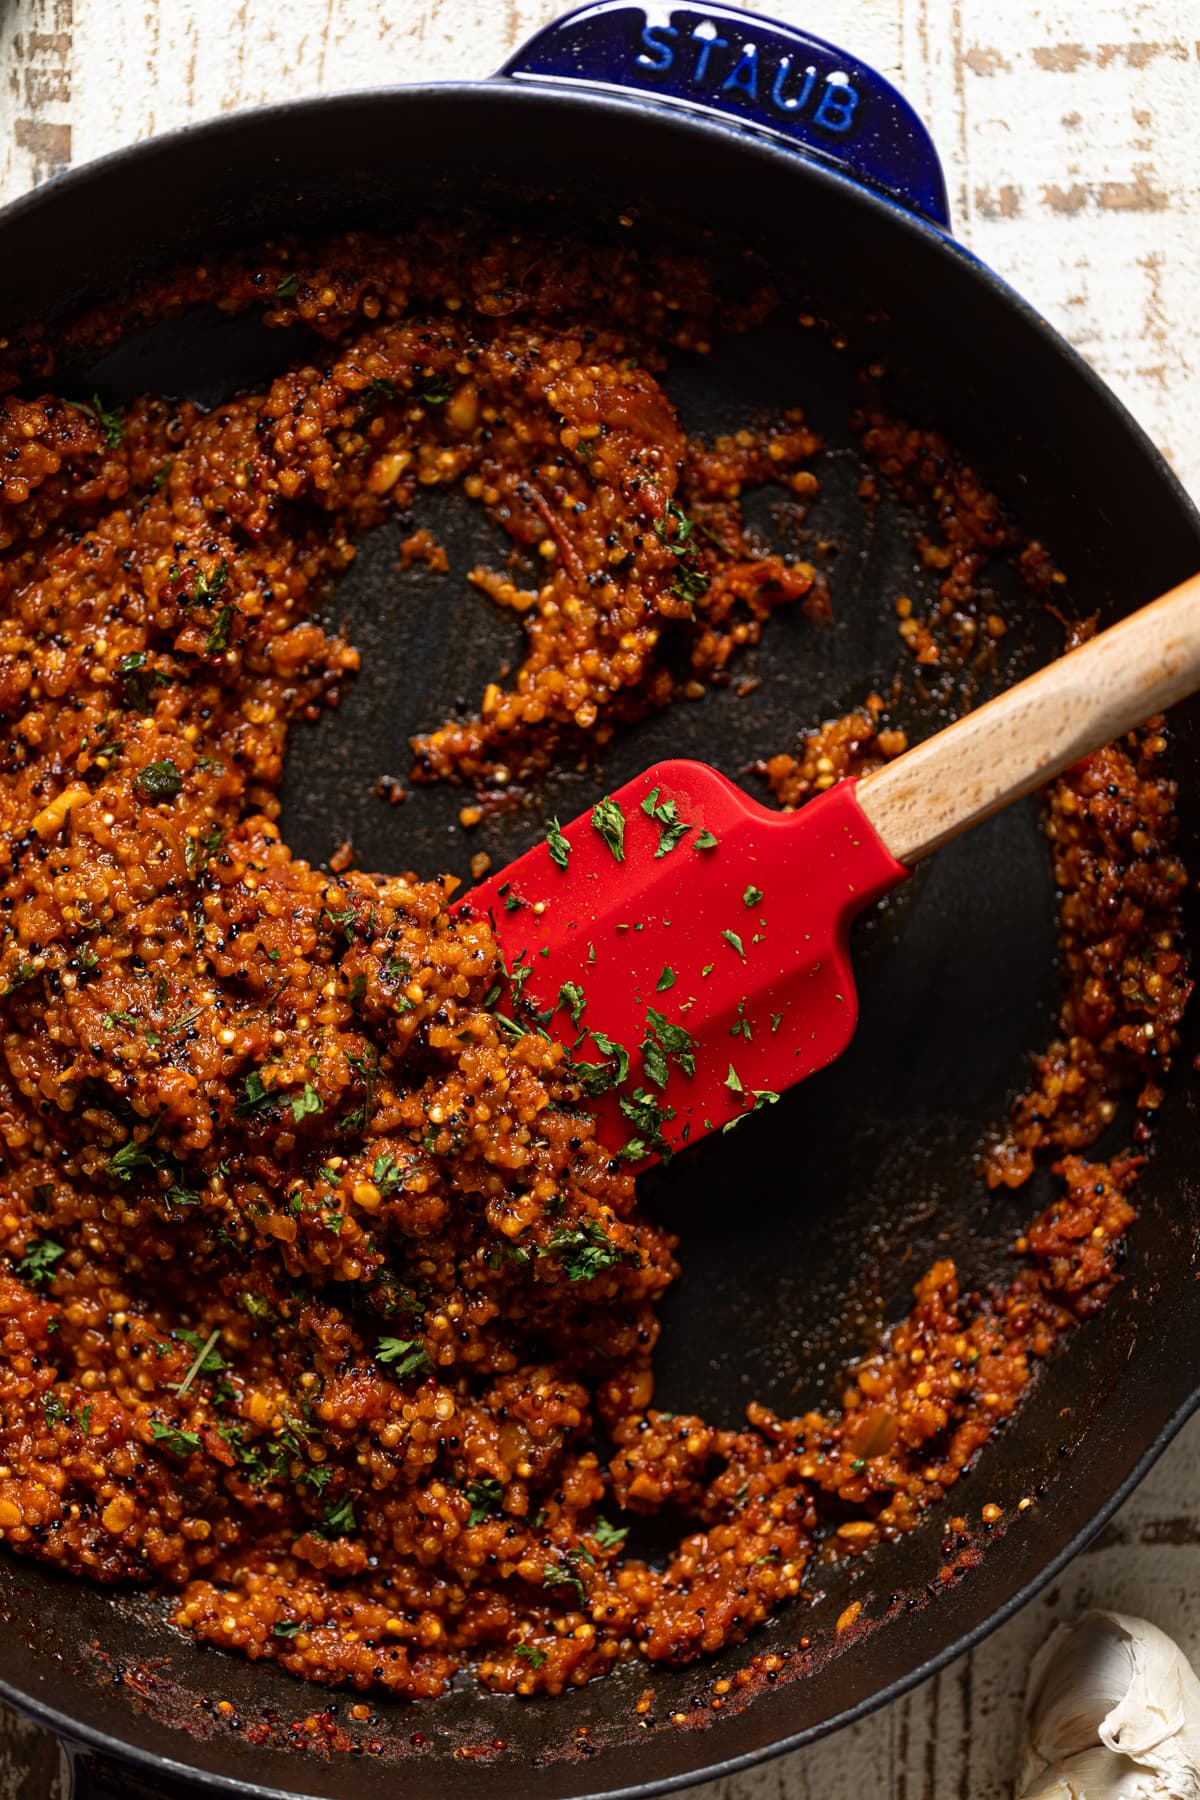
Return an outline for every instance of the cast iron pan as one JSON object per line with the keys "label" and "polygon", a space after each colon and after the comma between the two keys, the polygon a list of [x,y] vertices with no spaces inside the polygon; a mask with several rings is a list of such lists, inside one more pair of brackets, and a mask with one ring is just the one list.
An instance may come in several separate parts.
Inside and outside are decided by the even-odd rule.
{"label": "cast iron pan", "polygon": [[[699,754],[738,777],[755,757],[792,745],[797,730],[854,703],[898,662],[891,598],[923,592],[908,521],[887,501],[872,521],[855,496],[861,461],[849,423],[867,357],[885,360],[887,403],[902,416],[941,428],[1066,569],[1074,609],[1110,621],[1200,566],[1200,521],[1158,455],[1100,382],[1031,309],[938,228],[941,180],[925,134],[879,79],[815,41],[733,14],[658,10],[649,40],[640,9],[606,4],[526,52],[535,78],[351,94],[236,115],[125,151],[49,185],[0,215],[4,324],[74,312],[150,268],[280,233],[398,225],[437,209],[569,235],[599,233],[701,249],[739,283],[752,251],[849,340],[800,326],[792,303],[765,329],[669,379],[687,423],[706,429],[799,402],[830,442],[816,529],[839,544],[830,568],[836,623],[777,618],[756,659],[757,691],[719,690],[628,732],[593,776],[569,775],[482,840],[498,861],[525,849],[551,810],[567,815],[660,755]],[[1099,1317],[1075,1333],[945,1507],[977,1522],[983,1502],[998,1502],[1007,1521],[975,1568],[941,1592],[942,1517],[846,1571],[813,1574],[824,1596],[780,1613],[745,1646],[688,1671],[633,1665],[564,1698],[525,1703],[484,1695],[466,1678],[442,1701],[419,1706],[376,1700],[370,1723],[350,1720],[352,1701],[181,1639],[145,1594],[102,1592],[16,1558],[0,1558],[0,1693],[75,1744],[77,1793],[292,1795],[500,1800],[658,1792],[806,1742],[916,1684],[1010,1614],[1096,1531],[1195,1405],[1200,1384],[1200,1291],[1195,1268],[1200,1126],[1191,1072],[1200,1010],[1193,1009],[1118,1291]],[[907,1301],[910,1283],[937,1255],[954,1254],[968,1283],[1004,1274],[1010,1241],[1044,1196],[986,1196],[972,1160],[1050,1029],[1056,996],[1051,876],[1034,805],[1004,815],[940,855],[859,931],[862,1029],[848,1056],[735,1137],[706,1144],[655,1177],[650,1203],[682,1232],[683,1277],[666,1299],[658,1403],[733,1425],[754,1395],[789,1413],[837,1394],[839,1371]],[[364,670],[335,714],[295,732],[283,796],[290,843],[317,860],[350,836],[365,867],[463,870],[478,841],[456,830],[454,792],[421,790],[393,809],[372,794],[379,775],[407,775],[407,737],[473,699],[510,644],[494,611],[461,580],[472,561],[506,550],[467,502],[438,495],[418,512],[450,549],[450,576],[394,572],[399,522],[370,538],[330,603],[364,650]],[[61,378],[66,392],[123,400],[146,388],[215,400],[292,359],[301,344],[200,311]],[[1184,856],[1200,871],[1200,707],[1174,717]],[[753,127],[744,46],[753,32],[760,103],[785,54],[785,101],[815,69],[807,103],[774,114],[803,152]],[[779,1678],[711,1710],[711,1683],[766,1651],[790,1652]],[[291,1726],[326,1709],[357,1748],[312,1754]],[[862,103],[855,129],[836,131],[812,117],[829,78],[835,120],[851,82]],[[1044,625],[1011,634],[1010,676],[1051,648]],[[666,91],[706,105],[722,81],[731,119],[666,104]],[[862,1600],[861,1625],[834,1643],[833,1624],[851,1599]],[[608,91],[580,85],[581,56]],[[859,148],[870,185],[850,176]]]}

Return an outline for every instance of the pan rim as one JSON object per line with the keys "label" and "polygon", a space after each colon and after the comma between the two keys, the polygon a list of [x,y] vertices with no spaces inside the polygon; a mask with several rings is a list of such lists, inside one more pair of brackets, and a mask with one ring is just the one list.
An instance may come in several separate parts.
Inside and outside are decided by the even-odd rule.
{"label": "pan rim", "polygon": [[[490,104],[524,106],[532,102],[575,116],[582,106],[619,116],[654,117],[669,133],[716,140],[752,166],[761,161],[835,190],[848,203],[919,238],[991,292],[1044,339],[1053,353],[1105,408],[1191,530],[1200,557],[1200,507],[1124,402],[1039,310],[951,234],[834,167],[751,128],[655,100],[580,86],[567,90],[527,77],[510,82],[496,77],[473,81],[382,84],[252,106],[182,126],[89,160],[0,207],[0,240],[8,225],[54,207],[62,196],[117,174],[130,165],[170,159],[183,145],[219,141],[249,127],[269,131],[277,121],[336,116],[340,109],[389,108],[417,101],[470,106],[485,97]],[[1200,1404],[1200,1384],[1174,1405],[1129,1470],[1070,1540],[991,1612],[903,1675],[845,1709],[764,1745],[713,1761],[701,1756],[685,1770],[645,1781],[588,1787],[575,1800],[637,1800],[729,1775],[803,1747],[858,1720],[912,1691],[963,1655],[1026,1605],[1099,1533]],[[77,1749],[92,1751],[145,1774],[251,1800],[320,1800],[306,1786],[277,1787],[212,1770],[133,1743],[78,1720],[0,1676],[0,1697]],[[707,1731],[694,1740],[701,1745],[710,1739]]]}

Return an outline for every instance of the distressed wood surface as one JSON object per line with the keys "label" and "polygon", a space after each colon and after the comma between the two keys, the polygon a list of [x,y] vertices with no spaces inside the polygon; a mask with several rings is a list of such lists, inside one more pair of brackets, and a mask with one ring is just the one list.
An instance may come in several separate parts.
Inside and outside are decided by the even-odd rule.
{"label": "distressed wood surface", "polygon": [[[1200,495],[1200,162],[1195,153],[1200,102],[1200,0],[825,0],[770,0],[766,10],[844,43],[896,80],[929,122],[945,163],[957,235],[1045,311],[1117,390],[1193,491]],[[297,94],[385,82],[476,77],[493,69],[522,37],[563,9],[555,0],[208,0],[0,0],[0,201],[123,143],[222,111]],[[1029,1657],[1053,1624],[1094,1603],[1148,1614],[1200,1659],[1200,1419],[1182,1434],[1106,1532],[1041,1598],[959,1663],[906,1699],[813,1749],[694,1791],[705,1800],[998,1800],[1011,1792],[1020,1701]],[[59,1800],[54,1745],[0,1710],[0,1800]]]}

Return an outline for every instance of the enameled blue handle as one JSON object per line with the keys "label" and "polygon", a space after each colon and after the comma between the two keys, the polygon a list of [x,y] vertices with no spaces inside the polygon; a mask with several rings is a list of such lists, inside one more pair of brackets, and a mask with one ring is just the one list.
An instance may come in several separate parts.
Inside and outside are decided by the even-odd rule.
{"label": "enameled blue handle", "polygon": [[862,62],[809,33],[729,7],[661,4],[632,5],[623,0],[594,0],[541,29],[498,71],[502,76],[645,95],[765,132],[836,168],[941,227],[949,227],[945,184],[938,156],[924,124],[894,87]]}

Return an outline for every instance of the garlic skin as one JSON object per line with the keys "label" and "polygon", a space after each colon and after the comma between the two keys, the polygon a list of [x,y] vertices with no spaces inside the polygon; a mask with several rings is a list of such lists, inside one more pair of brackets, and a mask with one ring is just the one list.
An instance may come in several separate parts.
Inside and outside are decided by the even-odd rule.
{"label": "garlic skin", "polygon": [[1200,1681],[1175,1642],[1149,1622],[1132,1616],[1097,1610],[1085,1614],[1071,1626],[1058,1626],[1033,1660],[1027,1690],[1023,1768],[1015,1789],[1015,1800],[1200,1800]]}

